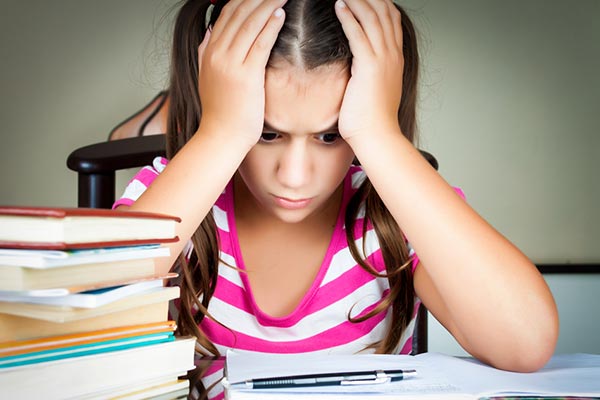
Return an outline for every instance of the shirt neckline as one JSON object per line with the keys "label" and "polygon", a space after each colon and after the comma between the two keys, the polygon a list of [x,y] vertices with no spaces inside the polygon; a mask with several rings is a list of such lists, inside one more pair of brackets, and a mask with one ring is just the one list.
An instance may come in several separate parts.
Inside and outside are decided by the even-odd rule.
{"label": "shirt neckline", "polygon": [[[263,311],[258,305],[254,296],[247,274],[243,272],[238,272],[249,300],[250,305],[258,321],[272,325],[289,325],[298,321],[304,316],[303,311],[317,292],[330,266],[333,256],[339,248],[340,241],[345,238],[343,226],[344,226],[344,217],[351,190],[351,170],[349,170],[342,183],[343,187],[341,205],[338,211],[335,226],[324,257],[319,268],[319,270],[312,284],[297,305],[288,315],[277,317],[271,315]],[[228,184],[226,188],[226,196],[225,200],[226,204],[228,224],[230,233],[231,246],[236,262],[238,268],[242,271],[247,271],[240,247],[235,216],[233,185],[233,178]]]}

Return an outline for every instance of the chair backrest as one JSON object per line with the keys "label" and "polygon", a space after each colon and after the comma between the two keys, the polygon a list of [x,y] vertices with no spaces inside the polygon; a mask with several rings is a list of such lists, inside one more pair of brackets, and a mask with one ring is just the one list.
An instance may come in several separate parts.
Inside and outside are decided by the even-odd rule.
{"label": "chair backrest", "polygon": [[[76,149],[68,156],[67,167],[78,173],[78,207],[105,208],[110,208],[115,200],[115,191],[116,171],[149,165],[156,156],[166,156],[166,142],[165,135],[155,131],[159,127],[165,127],[168,92],[161,92],[142,109],[118,125],[112,130],[108,141],[96,143]],[[418,311],[413,338],[413,354],[425,353],[428,348],[428,324],[427,309],[422,304]],[[435,157],[427,151],[419,151],[437,171],[438,163]]]}

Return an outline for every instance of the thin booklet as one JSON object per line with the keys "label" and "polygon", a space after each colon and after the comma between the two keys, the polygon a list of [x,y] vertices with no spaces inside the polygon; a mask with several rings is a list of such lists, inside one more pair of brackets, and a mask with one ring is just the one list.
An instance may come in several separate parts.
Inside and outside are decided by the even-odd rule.
{"label": "thin booklet", "polygon": [[48,269],[82,265],[97,264],[118,261],[120,262],[128,260],[164,257],[168,257],[170,253],[168,247],[162,247],[157,244],[149,244],[145,245],[124,246],[112,247],[71,250],[47,250],[25,249],[16,249],[0,248],[0,269],[13,267],[39,269]]}
{"label": "thin booklet", "polygon": [[81,308],[96,308],[131,296],[148,292],[155,288],[163,286],[163,279],[155,279],[135,283],[93,290],[63,295],[52,295],[48,296],[40,295],[25,295],[18,292],[4,291],[0,291],[0,302],[17,303],[36,304],[56,306],[67,306]]}

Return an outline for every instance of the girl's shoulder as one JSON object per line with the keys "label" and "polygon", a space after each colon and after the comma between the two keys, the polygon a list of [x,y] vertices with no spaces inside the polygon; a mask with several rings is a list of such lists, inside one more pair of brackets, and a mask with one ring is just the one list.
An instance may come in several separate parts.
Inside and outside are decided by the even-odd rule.
{"label": "girl's shoulder", "polygon": [[148,165],[139,170],[128,183],[122,196],[112,206],[113,209],[120,205],[125,205],[129,206],[135,202],[165,168],[168,163],[167,159],[163,157],[155,157],[153,160],[151,165]]}

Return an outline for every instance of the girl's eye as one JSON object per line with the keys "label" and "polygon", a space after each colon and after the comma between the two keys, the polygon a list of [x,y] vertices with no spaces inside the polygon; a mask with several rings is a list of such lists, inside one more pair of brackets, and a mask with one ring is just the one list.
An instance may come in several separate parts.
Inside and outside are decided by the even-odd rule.
{"label": "girl's eye", "polygon": [[267,132],[262,132],[260,140],[263,142],[271,142],[277,139],[279,135],[277,133]]}
{"label": "girl's eye", "polygon": [[324,143],[328,144],[332,144],[336,142],[337,140],[341,138],[339,134],[337,133],[329,132],[331,133],[324,133],[317,135],[318,140],[322,141]]}

